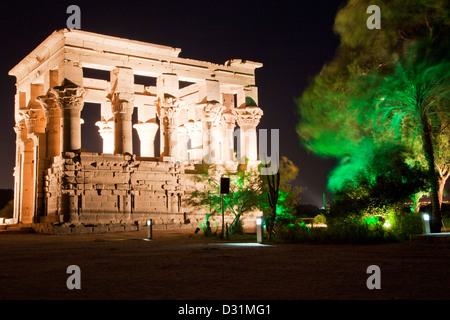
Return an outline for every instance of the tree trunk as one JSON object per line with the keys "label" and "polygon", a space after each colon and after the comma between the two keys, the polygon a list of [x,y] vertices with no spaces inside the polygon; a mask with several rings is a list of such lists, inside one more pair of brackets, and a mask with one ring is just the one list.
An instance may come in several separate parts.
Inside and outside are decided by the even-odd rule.
{"label": "tree trunk", "polygon": [[445,175],[447,176],[440,176],[439,179],[439,189],[438,193],[439,201],[439,206],[441,209],[442,211],[443,196],[444,188],[447,180],[449,176],[450,175]]}
{"label": "tree trunk", "polygon": [[431,191],[432,214],[430,228],[432,233],[440,233],[442,223],[441,218],[441,212],[439,198],[439,186],[438,175],[435,167],[434,150],[431,137],[431,128],[429,124],[427,116],[425,112],[421,117],[422,133],[422,138],[423,146],[425,157],[427,161],[428,167],[428,173]]}

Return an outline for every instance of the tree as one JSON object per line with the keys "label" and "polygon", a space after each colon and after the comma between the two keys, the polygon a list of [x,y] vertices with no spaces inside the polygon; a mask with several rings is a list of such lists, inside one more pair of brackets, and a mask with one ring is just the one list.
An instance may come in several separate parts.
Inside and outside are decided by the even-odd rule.
{"label": "tree", "polygon": [[196,187],[190,194],[186,203],[195,207],[203,207],[206,212],[206,224],[211,216],[221,212],[222,200],[222,196],[220,193],[220,177],[224,175],[230,177],[230,193],[223,195],[224,205],[224,211],[229,210],[234,215],[234,219],[230,227],[231,234],[233,234],[240,222],[240,218],[246,213],[258,209],[261,201],[261,187],[262,183],[259,173],[253,170],[239,170],[236,172],[228,172],[219,166],[211,165],[204,172],[197,174],[195,179]]}
{"label": "tree", "polygon": [[416,136],[420,136],[420,142],[427,165],[428,178],[430,183],[432,206],[432,215],[431,232],[440,232],[441,226],[441,219],[439,195],[439,174],[436,167],[435,146],[442,133],[436,130],[442,127],[442,123],[448,123],[450,115],[450,56],[437,57],[432,45],[428,41],[420,44],[415,43],[407,53],[404,59],[397,61],[393,73],[388,75],[376,75],[384,78],[378,88],[378,98],[375,102],[376,114],[380,114],[381,127],[389,122],[391,128],[398,132],[403,131],[403,135],[412,135],[409,140],[414,140]]}
{"label": "tree", "polygon": [[[428,47],[428,64],[429,68],[441,58],[443,53],[448,53],[448,38],[446,34],[450,23],[448,2],[442,0],[424,1],[405,1],[395,0],[387,2],[360,0],[350,0],[337,14],[334,27],[342,40],[334,58],[322,68],[298,101],[301,120],[297,129],[304,145],[313,152],[322,157],[331,157],[338,160],[338,166],[329,174],[328,189],[334,192],[338,192],[348,187],[349,182],[357,183],[369,179],[373,172],[368,168],[379,145],[394,140],[394,134],[376,126],[374,115],[376,111],[374,103],[380,96],[376,89],[384,84],[383,77],[394,75],[399,71],[398,62],[404,57],[414,40],[426,38],[433,45]],[[448,113],[441,109],[439,118],[436,112],[432,112],[429,119],[434,147],[434,164],[440,174],[440,185],[437,193],[448,177],[448,140],[445,136],[448,129]],[[362,13],[371,4],[379,5],[382,13],[382,28],[378,30],[370,30],[365,27],[365,17]],[[419,153],[404,160],[412,167],[423,157],[422,163],[426,168],[430,159],[430,149],[426,153],[422,144]],[[411,135],[406,134],[406,123],[402,123],[403,136],[395,141],[404,143],[405,148],[414,149],[414,140]],[[416,72],[428,71],[417,69]],[[374,74],[383,75],[377,78]]]}
{"label": "tree", "polygon": [[268,201],[269,205],[272,210],[270,214],[267,217],[266,223],[268,235],[268,240],[271,241],[272,234],[274,225],[277,217],[277,205],[279,196],[280,178],[280,169],[277,172],[271,175],[267,175],[268,191],[267,195],[268,197]]}
{"label": "tree", "polygon": [[263,179],[261,189],[263,193],[267,198],[262,200],[259,206],[261,210],[265,213],[266,226],[269,237],[269,241],[271,240],[275,225],[279,222],[280,219],[285,219],[286,215],[291,215],[299,204],[301,195],[304,189],[303,187],[295,186],[292,184],[299,174],[299,169],[291,160],[284,156],[282,156],[278,166],[274,166],[278,168],[278,170],[270,175],[266,175],[266,179]]}

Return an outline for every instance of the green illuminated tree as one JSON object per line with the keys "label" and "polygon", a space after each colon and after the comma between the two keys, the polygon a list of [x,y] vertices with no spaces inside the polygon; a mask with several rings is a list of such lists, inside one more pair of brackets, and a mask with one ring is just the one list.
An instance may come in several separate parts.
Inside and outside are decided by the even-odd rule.
{"label": "green illuminated tree", "polygon": [[[338,165],[329,173],[328,189],[337,192],[355,188],[364,181],[376,181],[377,177],[383,177],[383,170],[376,172],[370,169],[374,154],[386,160],[386,166],[390,163],[389,152],[383,156],[379,152],[381,145],[392,142],[403,145],[408,151],[404,160],[412,169],[420,165],[428,170],[430,181],[434,181],[433,189],[437,189],[438,199],[442,201],[442,192],[449,173],[449,159],[448,144],[449,138],[448,105],[442,92],[448,83],[442,73],[438,74],[437,69],[444,70],[439,65],[446,59],[444,54],[449,52],[447,32],[450,26],[448,1],[440,0],[388,1],[351,0],[337,12],[334,29],[340,36],[341,42],[334,58],[322,68],[298,101],[301,120],[297,128],[303,144],[310,150],[320,156],[338,159]],[[429,81],[432,72],[443,82],[430,91],[425,87],[430,97],[436,97],[432,104],[423,104],[419,96],[417,100],[422,107],[416,110],[427,111],[420,123],[427,130],[415,130],[412,113],[391,109],[391,113],[384,108],[391,99],[399,98],[403,82],[404,96],[409,94],[405,80],[430,85],[435,84]],[[367,16],[363,14],[370,4],[378,5],[381,9],[381,30],[370,30],[365,27]],[[427,45],[423,47],[427,55],[415,50],[417,64],[421,58],[427,57],[422,65],[404,64],[413,51],[411,46],[419,40]],[[384,78],[396,79],[397,91],[396,98],[389,93],[390,86]],[[439,186],[431,175],[431,167],[436,167]],[[389,126],[379,126],[380,117],[388,121]],[[405,77],[401,77],[402,67],[412,72]],[[385,89],[388,96],[381,100],[381,92]],[[401,133],[398,137],[395,131],[389,131],[387,127],[394,128]],[[431,131],[431,145],[425,135]],[[429,127],[424,126],[428,119]],[[426,148],[423,142],[427,139]],[[436,200],[436,190],[433,195]]]}
{"label": "green illuminated tree", "polygon": [[268,186],[268,194],[267,192],[269,206],[272,209],[270,213],[267,217],[266,223],[268,235],[268,240],[271,241],[272,234],[277,215],[277,205],[279,197],[280,177],[280,169],[277,172],[271,175],[266,175]]}
{"label": "green illuminated tree", "polygon": [[261,202],[261,197],[262,193],[261,188],[262,183],[259,173],[253,170],[239,170],[236,172],[228,172],[215,166],[211,166],[202,173],[197,174],[195,180],[197,188],[191,192],[186,201],[190,205],[196,207],[203,208],[206,213],[206,223],[212,215],[221,213],[222,203],[222,196],[220,193],[220,176],[228,176],[230,179],[230,193],[223,195],[225,211],[230,211],[235,217],[230,227],[232,235],[239,224],[241,218],[244,214],[252,211],[258,209]]}
{"label": "green illuminated tree", "polygon": [[281,220],[289,220],[295,209],[300,204],[301,194],[305,188],[293,185],[294,180],[298,177],[299,169],[291,160],[284,156],[282,156],[279,162],[278,170],[271,175],[268,175],[262,179],[262,193],[267,197],[262,199],[259,208],[265,213],[266,227],[269,236],[269,241],[271,240],[276,224]]}
{"label": "green illuminated tree", "polygon": [[[420,42],[419,46],[416,42],[409,50],[404,58],[395,64],[394,73],[386,75],[377,75],[383,78],[377,90],[378,96],[374,104],[376,110],[375,115],[380,115],[376,120],[380,127],[390,126],[397,134],[405,136],[407,140],[414,141],[417,136],[423,149],[422,152],[426,160],[432,205],[432,232],[439,232],[441,227],[440,200],[439,191],[440,187],[439,182],[440,175],[436,167],[435,147],[442,138],[442,127],[448,127],[450,115],[450,57],[447,53],[442,56],[436,53],[440,48],[433,48],[432,44]],[[448,155],[448,150],[440,156]],[[436,148],[442,149],[442,144]]]}

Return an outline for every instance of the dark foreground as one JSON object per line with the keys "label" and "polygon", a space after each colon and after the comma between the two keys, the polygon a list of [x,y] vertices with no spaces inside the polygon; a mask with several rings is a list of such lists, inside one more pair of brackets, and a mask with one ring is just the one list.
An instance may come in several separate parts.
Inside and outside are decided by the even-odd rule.
{"label": "dark foreground", "polygon": [[[145,241],[145,232],[91,235],[54,236],[35,234],[0,234],[0,299],[110,299],[224,300],[247,299],[251,300],[350,299],[427,299],[447,300],[450,296],[450,242],[437,244],[423,241],[376,245],[331,245],[279,244],[272,246],[229,246],[224,242],[192,237],[192,231],[156,232],[152,241]],[[369,275],[366,269],[371,265],[377,265],[381,272],[381,289],[369,290],[366,284]],[[69,265],[80,266],[81,289],[68,290],[66,283],[70,275],[66,271]]]}

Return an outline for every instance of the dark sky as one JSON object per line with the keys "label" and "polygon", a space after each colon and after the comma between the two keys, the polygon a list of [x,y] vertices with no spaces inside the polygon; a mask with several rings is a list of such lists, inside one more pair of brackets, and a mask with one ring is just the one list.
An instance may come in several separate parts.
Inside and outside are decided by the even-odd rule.
{"label": "dark sky", "polygon": [[[339,40],[332,30],[335,14],[344,1],[333,0],[251,1],[114,1],[9,1],[7,5],[3,5],[0,14],[1,55],[0,74],[3,113],[1,119],[0,188],[12,188],[15,151],[14,111],[15,77],[7,75],[9,71],[55,30],[65,28],[67,19],[70,15],[66,13],[67,6],[77,4],[81,10],[81,30],[181,48],[180,57],[206,61],[223,64],[227,60],[237,58],[261,62],[265,65],[256,71],[256,83],[259,89],[259,104],[264,112],[259,129],[280,129],[280,154],[288,157],[299,167],[300,173],[297,184],[308,188],[303,195],[303,204],[322,205],[322,195],[325,190],[326,176],[334,162],[316,158],[303,149],[295,130],[298,119],[294,99],[299,96],[306,87],[309,79],[319,72],[323,64],[333,57]],[[82,133],[90,130],[96,134],[96,127],[86,123]],[[86,119],[87,108],[81,116]],[[87,141],[84,135],[83,144]]]}

